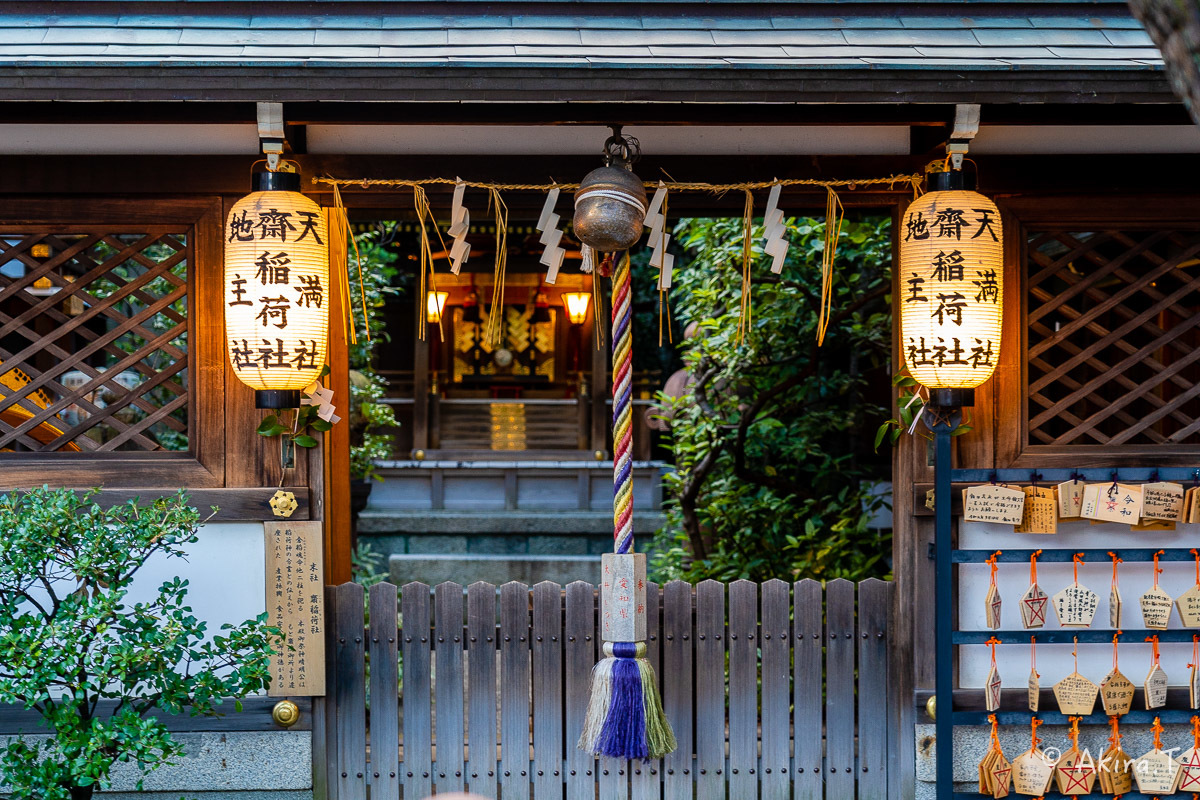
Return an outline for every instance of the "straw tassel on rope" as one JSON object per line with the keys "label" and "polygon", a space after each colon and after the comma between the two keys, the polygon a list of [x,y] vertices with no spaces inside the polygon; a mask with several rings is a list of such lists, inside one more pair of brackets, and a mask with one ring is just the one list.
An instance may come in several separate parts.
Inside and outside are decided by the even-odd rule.
{"label": "straw tassel on rope", "polygon": [[594,668],[590,699],[578,747],[593,754],[626,760],[660,758],[676,749],[677,743],[662,706],[653,669],[646,659],[645,555],[633,552],[632,499],[632,375],[630,262],[627,253],[613,273],[612,321],[614,426],[614,553],[602,555],[602,632],[604,657]]}

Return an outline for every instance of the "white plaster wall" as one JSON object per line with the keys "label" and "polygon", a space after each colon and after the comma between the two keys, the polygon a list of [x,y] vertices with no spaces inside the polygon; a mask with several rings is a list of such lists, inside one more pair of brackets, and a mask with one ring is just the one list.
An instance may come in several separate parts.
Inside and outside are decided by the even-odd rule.
{"label": "white plaster wall", "polygon": [[[1088,521],[1059,523],[1057,535],[1015,534],[1011,526],[959,521],[959,549],[1039,549],[1184,548],[1200,547],[1200,525],[1178,525],[1177,531],[1131,532],[1126,524],[1091,525]],[[960,630],[986,630],[984,610],[990,570],[987,564],[964,564],[959,567],[958,613]],[[1018,603],[1029,586],[1029,564],[1025,563],[1000,563],[996,580],[1003,600],[1001,628],[1005,630],[1023,630]],[[1121,563],[1120,576],[1123,627],[1143,629],[1139,597],[1153,586],[1152,563]],[[1100,596],[1093,629],[1108,629],[1111,561],[1108,557],[1079,567],[1079,582]],[[1030,668],[1030,646],[1007,644],[996,646],[998,668],[1006,688],[1025,688]],[[1048,688],[1073,671],[1071,645],[1038,644],[1037,663],[1042,688]],[[983,687],[989,665],[989,648],[982,645],[959,646],[960,687]],[[1122,637],[1119,654],[1121,671],[1138,686],[1149,672],[1152,645]],[[1187,685],[1192,643],[1160,643],[1160,661],[1172,686]],[[1079,644],[1079,673],[1098,684],[1112,668],[1112,644]],[[1195,584],[1194,561],[1161,563],[1160,587],[1174,598]],[[1050,597],[1072,582],[1072,563],[1038,562],[1038,583]],[[1060,630],[1054,612],[1048,606],[1045,630]],[[1173,610],[1169,628],[1182,629],[1177,610]]]}
{"label": "white plaster wall", "polygon": [[137,575],[129,597],[131,604],[150,599],[163,582],[178,576],[189,580],[188,601],[196,617],[207,622],[209,633],[218,632],[223,623],[237,624],[255,617],[265,610],[264,571],[264,537],[262,523],[209,523],[199,529],[197,542],[188,546],[187,560],[157,555],[148,562]]}

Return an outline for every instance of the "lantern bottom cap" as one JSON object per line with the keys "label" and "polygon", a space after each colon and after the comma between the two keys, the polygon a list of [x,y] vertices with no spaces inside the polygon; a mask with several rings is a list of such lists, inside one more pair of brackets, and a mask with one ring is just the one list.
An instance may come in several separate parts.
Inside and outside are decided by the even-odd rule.
{"label": "lantern bottom cap", "polygon": [[296,408],[300,407],[301,395],[300,390],[294,389],[290,390],[255,390],[255,407],[259,409],[281,409]]}
{"label": "lantern bottom cap", "polygon": [[972,407],[975,403],[975,388],[930,388],[928,405],[943,408],[955,408]]}

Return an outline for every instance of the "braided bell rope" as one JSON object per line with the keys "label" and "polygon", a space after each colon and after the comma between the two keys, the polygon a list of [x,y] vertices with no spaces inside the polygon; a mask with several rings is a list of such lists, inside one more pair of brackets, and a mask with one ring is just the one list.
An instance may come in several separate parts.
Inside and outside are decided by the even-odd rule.
{"label": "braided bell rope", "polygon": [[627,253],[613,269],[612,327],[614,479],[614,528],[615,552],[623,555],[632,551],[633,541],[632,511],[633,507],[632,474],[632,403],[631,268]]}

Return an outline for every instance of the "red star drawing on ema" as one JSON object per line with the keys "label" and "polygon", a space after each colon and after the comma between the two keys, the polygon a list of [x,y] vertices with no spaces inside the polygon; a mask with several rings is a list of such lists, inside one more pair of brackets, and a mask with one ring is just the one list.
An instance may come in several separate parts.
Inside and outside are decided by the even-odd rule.
{"label": "red star drawing on ema", "polygon": [[1063,788],[1065,794],[1071,794],[1076,789],[1080,789],[1085,794],[1090,791],[1088,780],[1094,772],[1094,767],[1078,764],[1074,766],[1061,768],[1061,772],[1066,776],[1067,780]]}
{"label": "red star drawing on ema", "polygon": [[1182,771],[1181,782],[1179,788],[1180,791],[1185,791],[1200,792],[1200,750],[1193,749],[1188,753],[1186,761],[1181,761]]}
{"label": "red star drawing on ema", "polygon": [[1027,597],[1023,600],[1029,611],[1030,626],[1040,623],[1044,624],[1045,620],[1046,606],[1049,599],[1044,595],[1037,597]]}

